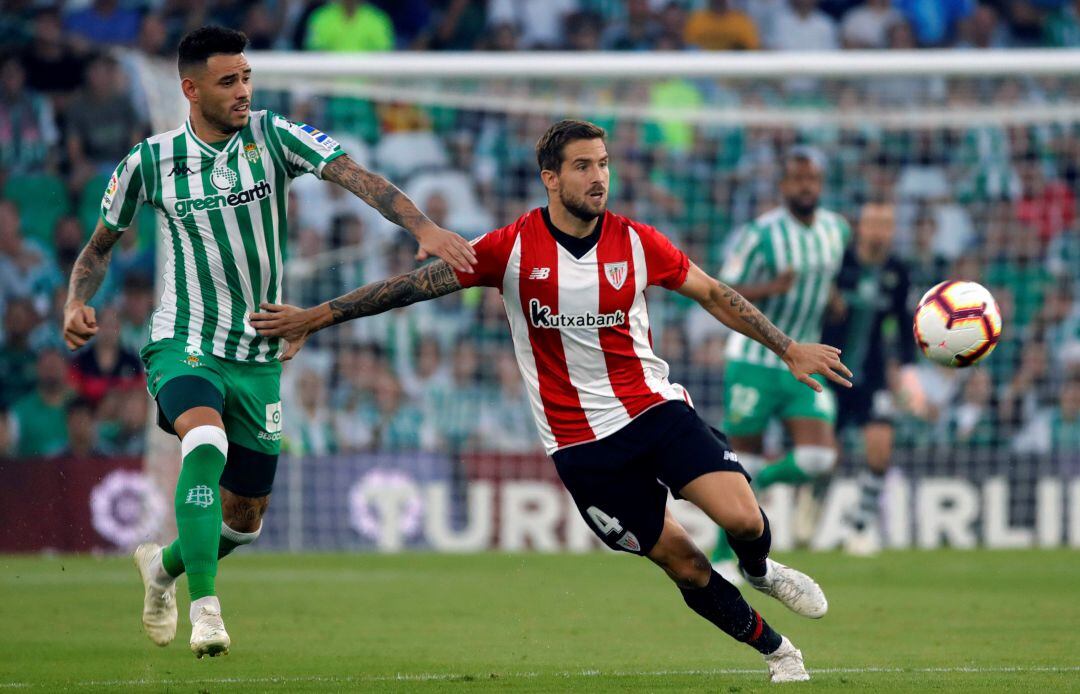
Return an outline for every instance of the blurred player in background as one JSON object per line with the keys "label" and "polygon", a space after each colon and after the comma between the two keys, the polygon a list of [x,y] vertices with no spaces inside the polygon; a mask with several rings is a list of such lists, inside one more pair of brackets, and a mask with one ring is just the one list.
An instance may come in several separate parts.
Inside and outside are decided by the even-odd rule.
{"label": "blurred player in background", "polygon": [[461,272],[440,261],[386,281],[376,282],[309,310],[269,304],[251,319],[261,335],[287,339],[286,359],[298,350],[311,331],[477,286],[497,287],[502,294],[520,372],[525,380],[540,437],[586,523],[611,548],[650,558],[677,584],[688,607],[728,634],[764,654],[773,682],[809,680],[800,652],[748,605],[736,588],[717,573],[667,507],[668,490],[698,506],[727,532],[749,583],[805,617],[820,618],[828,608],[823,591],[809,576],[767,558],[772,539],[767,518],[758,505],[745,472],[722,434],[709,428],[693,409],[685,389],[668,381],[669,366],[653,352],[644,291],[654,284],[696,300],[710,314],[776,358],[791,373],[776,372],[811,393],[823,390],[813,373],[846,385],[848,372],[834,347],[793,341],[729,287],[709,277],[654,228],[607,211],[609,164],[604,130],[588,122],[564,120],[552,126],[537,143],[537,156],[549,203],[476,240],[477,273]]}
{"label": "blurred player in background", "polygon": [[854,555],[871,556],[880,550],[881,540],[877,523],[881,493],[892,452],[900,367],[914,361],[915,343],[908,335],[913,319],[909,303],[910,281],[907,266],[892,253],[896,211],[891,203],[866,203],[861,210],[854,242],[845,253],[827,316],[824,339],[843,350],[845,361],[855,372],[852,389],[836,389],[838,408],[838,429],[858,428],[864,443],[867,467],[859,476],[859,501],[846,517],[850,528],[845,540],[845,550]]}
{"label": "blurred player in background", "polygon": [[230,644],[215,591],[218,559],[258,537],[274,480],[282,433],[280,400],[281,340],[258,337],[246,316],[264,301],[280,301],[286,240],[288,190],[291,179],[309,173],[334,182],[357,195],[391,221],[410,231],[420,243],[420,256],[439,255],[466,271],[475,257],[466,241],[428,220],[398,188],[353,162],[327,134],[268,111],[251,111],[251,69],[243,53],[248,41],[242,33],[218,27],[204,27],[187,34],[179,44],[178,66],[182,91],[190,103],[190,118],[182,126],[141,141],[117,167],[105,192],[95,232],[73,267],[64,319],[64,337],[70,350],[84,346],[98,331],[94,309],[88,306],[104,279],[113,247],[144,203],[156,209],[166,255],[163,297],[152,318],[148,344],[142,350],[150,394],[157,400],[161,428],[180,437],[183,460],[175,493],[177,539],[164,549],[150,542],[136,549],[135,560],[144,584],[143,624],[147,634],[158,646],[170,644],[176,633],[175,578],[186,570],[191,601],[191,649],[198,657],[228,653]]}
{"label": "blurred player in background", "polygon": [[[823,183],[824,158],[814,149],[796,147],[784,159],[780,188],[783,204],[744,227],[735,238],[719,278],[761,309],[762,313],[780,329],[797,341],[814,342],[820,340],[823,317],[851,232],[843,216],[819,206]],[[727,344],[724,381],[725,413],[723,428],[759,490],[779,482],[801,484],[831,473],[837,459],[834,432],[835,401],[830,390],[815,391],[804,388],[788,376],[781,360],[773,353],[741,334],[733,334]],[[764,457],[764,431],[773,418],[782,421],[794,446],[784,456],[768,465]],[[730,580],[740,579],[727,534],[721,530],[712,556],[713,566]]]}

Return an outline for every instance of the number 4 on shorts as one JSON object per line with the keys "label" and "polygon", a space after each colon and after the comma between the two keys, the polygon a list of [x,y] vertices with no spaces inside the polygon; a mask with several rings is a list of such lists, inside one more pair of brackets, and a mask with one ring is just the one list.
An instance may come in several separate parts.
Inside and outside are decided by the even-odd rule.
{"label": "number 4 on shorts", "polygon": [[623,529],[622,525],[618,519],[610,516],[595,506],[590,506],[586,511],[590,519],[599,531],[605,535],[609,535],[613,533],[621,533]]}

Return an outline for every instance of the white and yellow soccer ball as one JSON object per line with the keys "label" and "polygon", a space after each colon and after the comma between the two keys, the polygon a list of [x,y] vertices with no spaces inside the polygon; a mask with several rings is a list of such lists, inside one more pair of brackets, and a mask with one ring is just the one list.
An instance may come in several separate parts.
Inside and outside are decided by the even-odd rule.
{"label": "white and yellow soccer ball", "polygon": [[962,368],[975,364],[990,354],[998,343],[1002,330],[1002,319],[998,305],[989,291],[978,283],[966,281],[944,281],[933,287],[920,299],[914,315],[914,336],[917,344],[929,359],[944,366]]}

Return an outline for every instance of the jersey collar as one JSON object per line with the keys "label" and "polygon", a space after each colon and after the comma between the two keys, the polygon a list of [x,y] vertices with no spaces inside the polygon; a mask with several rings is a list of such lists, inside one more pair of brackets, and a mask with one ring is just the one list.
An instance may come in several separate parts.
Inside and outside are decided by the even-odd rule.
{"label": "jersey collar", "polygon": [[236,147],[240,140],[242,132],[247,129],[247,125],[242,129],[233,134],[224,147],[218,150],[208,144],[196,135],[189,118],[185,123],[185,129],[188,135],[196,144],[203,154],[215,159],[220,155],[229,153]]}

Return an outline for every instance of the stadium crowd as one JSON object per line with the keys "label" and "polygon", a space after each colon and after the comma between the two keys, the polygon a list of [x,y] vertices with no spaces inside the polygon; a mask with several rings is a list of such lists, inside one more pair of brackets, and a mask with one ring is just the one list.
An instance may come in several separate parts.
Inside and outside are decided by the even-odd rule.
{"label": "stadium crowd", "polygon": [[[100,331],[89,347],[70,355],[62,346],[60,324],[69,270],[95,221],[111,168],[150,130],[148,105],[128,53],[105,50],[121,46],[168,59],[180,33],[206,21],[242,27],[256,48],[296,50],[828,50],[850,48],[1080,46],[1080,2],[852,1],[448,0],[385,2],[116,1],[51,3],[5,2],[0,41],[0,457],[139,455],[150,408],[138,353],[154,303],[154,219],[148,209],[122,238],[98,302]],[[860,203],[873,199],[897,204],[896,252],[910,264],[919,293],[944,278],[978,279],[994,292],[1006,316],[1003,341],[983,368],[951,372],[921,361],[898,372],[894,385],[902,395],[901,449],[984,450],[1014,447],[1043,452],[1080,450],[1080,172],[1080,128],[1077,123],[1030,126],[951,126],[931,130],[864,127],[694,126],[678,122],[598,120],[610,130],[614,175],[611,208],[658,226],[707,269],[718,270],[730,231],[775,204],[779,156],[795,142],[817,146],[827,160],[824,204],[857,221]],[[470,450],[529,452],[539,449],[497,293],[472,290],[317,335],[285,375],[285,433],[289,449],[302,455],[346,451]],[[267,92],[255,101],[331,132],[356,159],[389,175],[438,223],[472,237],[542,201],[532,147],[547,118]],[[308,176],[293,185],[288,302],[307,305],[414,266],[412,241],[359,201]],[[617,95],[658,105],[787,105],[838,109],[918,103],[962,106],[974,98],[1006,107],[1045,104],[1077,94],[1076,83],[1033,80],[981,81],[970,94],[938,79],[835,85],[820,91],[794,83],[715,85],[677,79],[642,85],[643,92]],[[710,421],[720,421],[724,331],[678,296],[660,292],[649,300],[658,350]]]}

